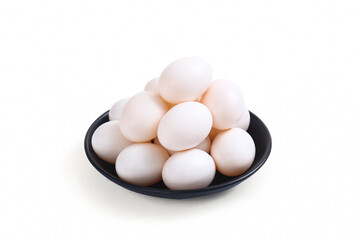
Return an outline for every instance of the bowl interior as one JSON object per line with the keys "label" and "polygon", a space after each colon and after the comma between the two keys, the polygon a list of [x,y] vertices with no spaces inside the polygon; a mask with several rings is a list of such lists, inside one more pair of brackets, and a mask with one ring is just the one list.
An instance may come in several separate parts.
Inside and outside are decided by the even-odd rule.
{"label": "bowl interior", "polygon": [[184,198],[200,196],[225,190],[236,185],[250,176],[258,170],[263,165],[271,151],[271,136],[265,124],[254,114],[250,112],[251,121],[248,132],[252,137],[255,143],[256,149],[256,155],[252,166],[244,174],[234,177],[229,177],[217,172],[213,181],[209,187],[201,189],[187,190],[169,190],[162,181],[149,187],[144,187],[138,186],[124,182],[117,176],[114,165],[106,162],[99,158],[95,153],[91,145],[91,139],[94,132],[99,126],[109,120],[108,111],[103,114],[92,124],[87,133],[85,139],[85,149],[88,159],[97,170],[110,180],[130,190],[149,195],[161,197],[174,198]]}

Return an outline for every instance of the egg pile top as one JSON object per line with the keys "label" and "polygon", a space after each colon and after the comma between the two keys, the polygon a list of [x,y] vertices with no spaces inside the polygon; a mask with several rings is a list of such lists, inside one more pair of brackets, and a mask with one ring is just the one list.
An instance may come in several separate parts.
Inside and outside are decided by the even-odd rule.
{"label": "egg pile top", "polygon": [[255,145],[252,138],[246,131],[250,123],[250,115],[245,105],[242,92],[238,86],[232,82],[224,79],[212,80],[212,69],[209,63],[201,58],[193,57],[185,57],[177,60],[167,66],[160,75],[147,83],[143,92],[138,93],[127,99],[121,99],[112,106],[109,112],[109,121],[100,126],[94,133],[92,139],[92,146],[95,152],[102,160],[115,165],[118,176],[123,180],[141,186],[148,186],[163,180],[168,189],[179,190],[194,189],[206,187],[212,183],[216,170],[227,176],[237,176],[248,170],[255,158]]}

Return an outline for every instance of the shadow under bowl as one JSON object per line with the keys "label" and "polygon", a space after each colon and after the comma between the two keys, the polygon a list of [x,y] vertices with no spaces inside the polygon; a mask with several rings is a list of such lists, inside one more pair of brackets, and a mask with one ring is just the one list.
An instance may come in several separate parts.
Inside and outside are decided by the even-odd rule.
{"label": "shadow under bowl", "polygon": [[272,144],[270,133],[264,123],[254,114],[250,112],[250,117],[251,119],[249,128],[247,132],[251,135],[255,143],[256,149],[256,153],[254,161],[251,167],[244,173],[238,176],[230,177],[224,175],[217,171],[213,181],[208,187],[204,188],[189,190],[169,190],[162,181],[153,185],[147,187],[139,186],[121,180],[117,175],[115,169],[115,165],[107,163],[97,156],[92,147],[91,140],[94,133],[97,128],[104,123],[109,121],[108,112],[110,111],[107,111],[94,121],[86,133],[84,145],[86,154],[90,162],[95,168],[98,171],[107,178],[113,182],[129,190],[139,193],[156,197],[176,199],[181,199],[198,197],[216,193],[226,190],[235,186],[248,178],[256,172],[266,161],[270,153]]}

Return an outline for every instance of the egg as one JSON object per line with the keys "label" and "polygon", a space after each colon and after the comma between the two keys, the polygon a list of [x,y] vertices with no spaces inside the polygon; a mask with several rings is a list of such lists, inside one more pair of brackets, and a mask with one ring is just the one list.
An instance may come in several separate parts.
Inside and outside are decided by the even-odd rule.
{"label": "egg", "polygon": [[172,108],[164,115],[159,124],[157,134],[161,145],[168,149],[175,151],[179,151],[189,149],[194,147],[201,143],[208,135],[211,129],[212,123],[212,118],[210,110],[199,102],[189,102],[181,103]]}
{"label": "egg", "polygon": [[173,104],[180,103],[186,101],[194,101],[200,98],[210,85],[212,78],[212,69],[209,63],[204,60],[200,58],[194,57],[186,57],[177,60],[166,67],[159,77],[159,84],[160,94],[163,99],[168,102]]}
{"label": "egg", "polygon": [[166,150],[160,146],[150,143],[136,143],[129,146],[122,151],[117,157],[115,166],[116,172],[120,179],[133,184],[143,186],[149,186],[161,181],[162,177],[162,168],[169,156]]}
{"label": "egg", "polygon": [[121,132],[120,127],[120,122],[116,120],[114,121],[110,121],[103,124],[98,127],[95,131],[92,137],[92,146],[96,154],[103,160],[109,163],[114,164],[119,153],[126,147],[134,143],[125,138]]}
{"label": "egg", "polygon": [[234,127],[241,118],[245,107],[244,102],[243,95],[239,87],[235,84],[230,81],[221,79],[222,80],[217,80],[212,83],[207,91],[202,98],[201,102],[209,108],[212,114],[213,120],[213,127],[217,129],[223,130],[228,129]]}
{"label": "egg", "polygon": [[220,133],[219,133],[215,138],[211,146],[211,154],[216,164],[217,170],[223,174],[227,176],[236,176],[241,174],[245,172],[249,169],[253,162],[255,157],[255,145],[253,140],[249,134],[245,130],[238,128],[233,128]]}
{"label": "egg", "polygon": [[224,131],[225,130],[221,130],[214,128],[212,128],[209,134],[209,137],[212,142],[214,139],[219,133]]}
{"label": "egg", "polygon": [[[190,149],[199,149],[204,151],[208,153],[210,152],[211,142],[210,138],[208,137],[206,137],[202,142],[193,148]],[[172,155],[176,153],[180,151],[173,151],[165,148],[171,156]],[[158,139],[159,138],[155,138],[154,140],[154,144],[156,144],[162,146]]]}
{"label": "egg", "polygon": [[204,151],[208,153],[210,152],[211,142],[210,138],[208,137],[206,137],[202,142],[193,148],[194,149],[199,149]]}
{"label": "egg", "polygon": [[118,101],[110,108],[109,115],[109,119],[110,121],[115,120],[120,120],[120,116],[124,107],[127,102],[129,98],[125,98]]}
{"label": "egg", "polygon": [[245,108],[244,107],[244,111],[241,118],[235,126],[236,127],[240,128],[246,131],[247,131],[250,124],[250,115],[249,111]]}
{"label": "egg", "polygon": [[164,149],[166,149],[169,154],[172,155],[177,152],[179,151],[174,151],[167,149],[163,146],[161,144],[157,136],[154,140],[154,144],[164,147]]}
{"label": "egg", "polygon": [[155,78],[151,80],[150,80],[145,86],[144,90],[146,91],[150,91],[156,94],[160,94],[158,79],[160,78]]}
{"label": "egg", "polygon": [[121,130],[124,136],[128,139],[135,142],[145,142],[151,140],[156,137],[157,133],[157,129],[160,121],[168,109],[168,107],[164,100],[158,95],[149,91],[145,91],[135,95],[128,100],[123,109],[120,119],[120,124]]}
{"label": "egg", "polygon": [[162,177],[165,184],[169,189],[176,190],[183,190],[203,188],[209,186],[213,180],[215,175],[216,170],[214,162],[211,156],[205,152],[201,150],[197,149],[193,149],[182,152],[176,153],[169,158],[164,165],[162,172]]}

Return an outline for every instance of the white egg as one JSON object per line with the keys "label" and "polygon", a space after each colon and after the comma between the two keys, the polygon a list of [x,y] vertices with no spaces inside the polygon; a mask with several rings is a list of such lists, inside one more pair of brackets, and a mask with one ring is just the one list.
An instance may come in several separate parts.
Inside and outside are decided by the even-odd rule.
{"label": "white egg", "polygon": [[[193,148],[190,149],[199,149],[204,151],[208,153],[210,153],[211,143],[211,141],[209,137],[206,137],[202,142]],[[165,148],[171,156],[176,153],[181,151],[176,151],[170,150]],[[163,147],[157,138],[154,139],[154,144],[155,144],[159,145]]]}
{"label": "white egg", "polygon": [[114,164],[119,153],[126,147],[134,143],[125,138],[121,132],[120,127],[120,121],[109,121],[99,126],[95,131],[92,137],[92,146],[95,152],[100,158],[109,163]]}
{"label": "white egg", "polygon": [[246,131],[247,131],[250,124],[250,115],[249,111],[245,108],[244,107],[244,111],[241,118],[235,126],[236,127],[240,128]]}
{"label": "white egg", "polygon": [[144,91],[130,98],[124,107],[120,120],[121,125],[120,125],[123,135],[130,140],[136,142],[145,142],[151,140],[156,137],[157,133],[157,129],[160,121],[163,116],[167,111],[168,107],[164,100],[160,96],[148,91]]}
{"label": "white egg", "polygon": [[223,174],[227,176],[236,176],[241,174],[245,172],[249,169],[252,164],[254,160],[256,151],[254,141],[248,133],[242,129],[238,128],[233,128],[218,134],[212,143],[211,150],[211,154],[216,164],[217,170]]}
{"label": "white egg", "polygon": [[214,128],[212,128],[209,134],[209,137],[212,142],[219,133],[224,131],[225,130],[221,130]]}
{"label": "white egg", "polygon": [[158,127],[158,138],[162,146],[168,149],[175,151],[179,151],[189,149],[194,147],[201,143],[208,135],[211,129],[212,123],[212,117],[210,112],[207,107],[200,103],[196,102],[186,102],[177,105],[169,110],[162,118]]}
{"label": "white egg", "polygon": [[163,146],[161,144],[157,136],[154,140],[154,144],[158,145],[164,148],[164,150],[165,148],[167,152],[171,155],[172,155],[177,152],[179,151],[175,151],[167,149]]}
{"label": "white egg", "polygon": [[[144,89],[145,91],[149,91],[154,93],[158,95],[160,95],[159,82],[159,78],[155,78],[151,80],[146,84],[146,85]],[[173,108],[171,107],[175,106],[175,104],[169,103],[165,101],[167,105],[168,109]]]}
{"label": "white egg", "polygon": [[160,146],[150,143],[136,143],[131,145],[126,148],[118,155],[115,166],[117,174],[119,178],[127,182],[137,185],[144,186],[148,186],[156,183],[160,181],[162,177],[161,176],[163,166],[169,156],[166,150]]}
{"label": "white egg", "polygon": [[211,145],[211,141],[209,137],[206,137],[202,142],[193,148],[193,149],[197,149],[202,150],[208,153],[210,152]]}
{"label": "white egg", "polygon": [[127,102],[129,98],[125,98],[118,101],[110,108],[109,115],[109,119],[110,121],[115,120],[120,120],[120,117],[124,107]]}
{"label": "white egg", "polygon": [[155,78],[151,80],[146,84],[146,85],[144,89],[146,91],[150,91],[156,94],[160,94],[158,79],[160,78]]}
{"label": "white egg", "polygon": [[209,108],[212,114],[213,118],[213,127],[217,129],[223,130],[231,128],[235,126],[237,122],[241,119],[245,107],[242,93],[239,87],[235,84],[230,81],[226,80],[217,80],[212,83],[207,91],[203,96],[201,102]]}
{"label": "white egg", "polygon": [[203,188],[209,186],[213,180],[215,175],[216,169],[214,162],[211,156],[205,152],[201,150],[197,149],[192,149],[185,151],[176,153],[169,158],[166,162],[163,168],[162,173],[162,177],[165,184],[169,189],[176,190],[185,190]]}
{"label": "white egg", "polygon": [[200,58],[194,57],[188,57],[179,59],[167,66],[160,76],[159,79],[159,83],[160,95],[168,102],[174,104],[186,101],[194,101],[201,97],[204,92],[206,91],[210,84],[212,79],[212,69],[209,63],[204,60]]}

